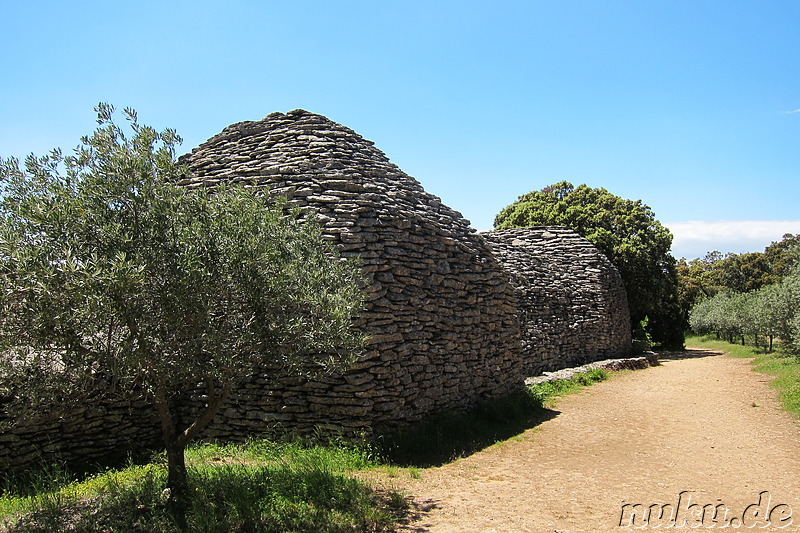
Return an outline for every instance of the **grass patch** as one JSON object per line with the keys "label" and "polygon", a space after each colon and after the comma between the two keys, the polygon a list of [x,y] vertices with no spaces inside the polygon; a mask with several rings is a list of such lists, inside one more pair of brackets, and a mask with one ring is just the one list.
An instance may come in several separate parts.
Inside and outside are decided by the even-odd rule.
{"label": "grass patch", "polygon": [[717,339],[715,335],[711,335],[695,336],[687,336],[685,342],[687,346],[695,347],[726,352],[728,355],[739,358],[755,358],[764,355],[761,348],[751,345],[732,344],[725,340]]}
{"label": "grass patch", "polygon": [[[192,493],[189,515],[189,530],[193,532],[312,532],[387,531],[408,511],[404,496],[390,492],[379,494],[349,475],[353,471],[376,466],[365,450],[342,446],[306,446],[297,443],[279,444],[268,442],[255,442],[248,445],[221,446],[202,444],[188,450],[189,480]],[[0,522],[8,532],[157,532],[172,533],[178,531],[166,508],[166,469],[159,461],[146,465],[132,465],[122,469],[103,472],[79,481],[65,483],[61,473],[43,476],[38,490],[27,485],[17,492],[9,486],[0,501]]]}
{"label": "grass patch", "polygon": [[557,398],[608,378],[608,373],[600,368],[578,374],[569,380],[560,380],[534,385],[506,397],[483,403],[471,412],[459,414],[443,414],[410,430],[384,436],[377,444],[384,460],[391,464],[415,468],[440,465],[471,454],[501,441],[505,441],[557,415],[552,409]]}
{"label": "grass patch", "polygon": [[788,352],[780,344],[776,346],[776,350],[770,353],[764,353],[763,347],[749,345],[731,344],[726,341],[717,339],[712,335],[687,337],[686,344],[696,347],[723,351],[730,356],[744,358],[752,358],[753,370],[775,377],[770,384],[778,390],[780,399],[785,410],[800,418],[800,357],[796,354]]}
{"label": "grass patch", "polygon": [[609,373],[603,369],[597,368],[584,373],[577,374],[568,380],[558,380],[537,384],[530,387],[529,390],[535,395],[542,406],[552,408],[556,405],[558,398],[573,393],[593,384],[608,379]]}

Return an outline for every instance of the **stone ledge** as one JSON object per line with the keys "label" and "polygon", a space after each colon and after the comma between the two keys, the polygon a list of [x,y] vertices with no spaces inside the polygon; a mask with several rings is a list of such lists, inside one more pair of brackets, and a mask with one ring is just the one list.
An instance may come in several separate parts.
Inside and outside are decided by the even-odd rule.
{"label": "stone ledge", "polygon": [[591,363],[577,367],[569,368],[551,372],[546,372],[539,376],[525,378],[525,385],[529,386],[541,383],[562,380],[567,380],[580,373],[585,373],[591,370],[599,368],[608,371],[631,370],[642,369],[658,365],[658,354],[653,352],[645,352],[645,354],[635,357],[615,359],[609,359]]}

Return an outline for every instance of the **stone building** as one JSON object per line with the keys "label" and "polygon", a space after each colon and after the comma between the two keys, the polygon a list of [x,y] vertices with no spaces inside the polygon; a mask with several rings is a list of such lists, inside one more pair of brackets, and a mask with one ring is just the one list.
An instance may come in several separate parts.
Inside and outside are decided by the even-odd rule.
{"label": "stone building", "polygon": [[517,290],[525,375],[531,376],[563,368],[572,367],[607,358],[628,356],[631,350],[631,331],[627,297],[621,277],[611,262],[593,245],[574,231],[564,227],[533,227],[519,229],[499,230],[483,233]]}
{"label": "stone building", "polygon": [[188,167],[188,174],[181,184],[190,187],[210,187],[222,182],[247,182],[286,197],[292,205],[317,212],[326,234],[344,254],[359,254],[366,279],[366,308],[357,325],[372,337],[353,371],[315,382],[288,380],[278,386],[258,380],[228,407],[208,435],[229,437],[230,421],[252,420],[254,429],[265,420],[291,426],[295,431],[307,432],[323,426],[348,431],[367,431],[417,420],[435,411],[461,411],[484,399],[503,395],[523,383],[519,349],[520,341],[513,287],[481,236],[475,232],[461,214],[449,208],[391,162],[381,151],[350,129],[317,114],[300,110],[272,114],[261,121],[238,123],[228,127],[181,159]]}
{"label": "stone building", "polygon": [[[334,432],[355,436],[409,424],[438,411],[463,411],[486,399],[504,395],[523,384],[519,330],[514,289],[484,240],[460,214],[446,206],[388,160],[382,152],[353,131],[322,116],[300,110],[268,115],[264,120],[231,125],[181,159],[189,169],[181,184],[188,187],[212,187],[225,181],[251,183],[288,198],[290,205],[316,211],[326,234],[344,254],[359,254],[365,278],[366,308],[356,325],[372,337],[352,371],[312,381],[297,378],[273,379],[269,370],[249,377],[202,436],[237,440],[282,430],[300,434]],[[41,452],[47,457],[56,454],[83,459],[99,457],[135,446],[157,446],[159,439],[158,423],[148,405],[105,402],[99,405],[86,405],[68,416],[34,425],[20,421],[0,438],[0,470],[30,462]]]}

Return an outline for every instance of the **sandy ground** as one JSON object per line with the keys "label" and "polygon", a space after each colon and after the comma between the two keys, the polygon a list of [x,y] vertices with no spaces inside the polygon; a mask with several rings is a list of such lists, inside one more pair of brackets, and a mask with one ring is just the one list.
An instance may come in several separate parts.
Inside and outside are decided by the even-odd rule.
{"label": "sandy ground", "polygon": [[698,350],[663,358],[661,366],[620,375],[559,400],[554,418],[508,441],[441,467],[422,470],[419,480],[406,475],[383,482],[410,495],[418,510],[416,518],[401,531],[444,533],[451,532],[530,532],[593,533],[650,530],[687,531],[693,528],[747,531],[800,531],[800,423],[779,408],[776,392],[768,385],[769,377],[752,372],[749,361]]}

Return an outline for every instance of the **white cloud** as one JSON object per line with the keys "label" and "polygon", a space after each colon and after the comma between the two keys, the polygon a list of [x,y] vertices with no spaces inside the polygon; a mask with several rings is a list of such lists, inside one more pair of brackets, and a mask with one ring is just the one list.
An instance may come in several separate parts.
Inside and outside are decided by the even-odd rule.
{"label": "white cloud", "polygon": [[665,224],[674,235],[672,253],[677,258],[683,257],[690,258],[703,257],[707,252],[716,250],[725,253],[729,252],[738,253],[761,251],[772,242],[780,240],[785,233],[800,234],[800,220],[782,220],[776,221],[752,220],[750,221],[694,221],[670,223]]}
{"label": "white cloud", "polygon": [[794,109],[796,110],[786,111],[785,114],[791,114],[800,113],[800,109]]}

